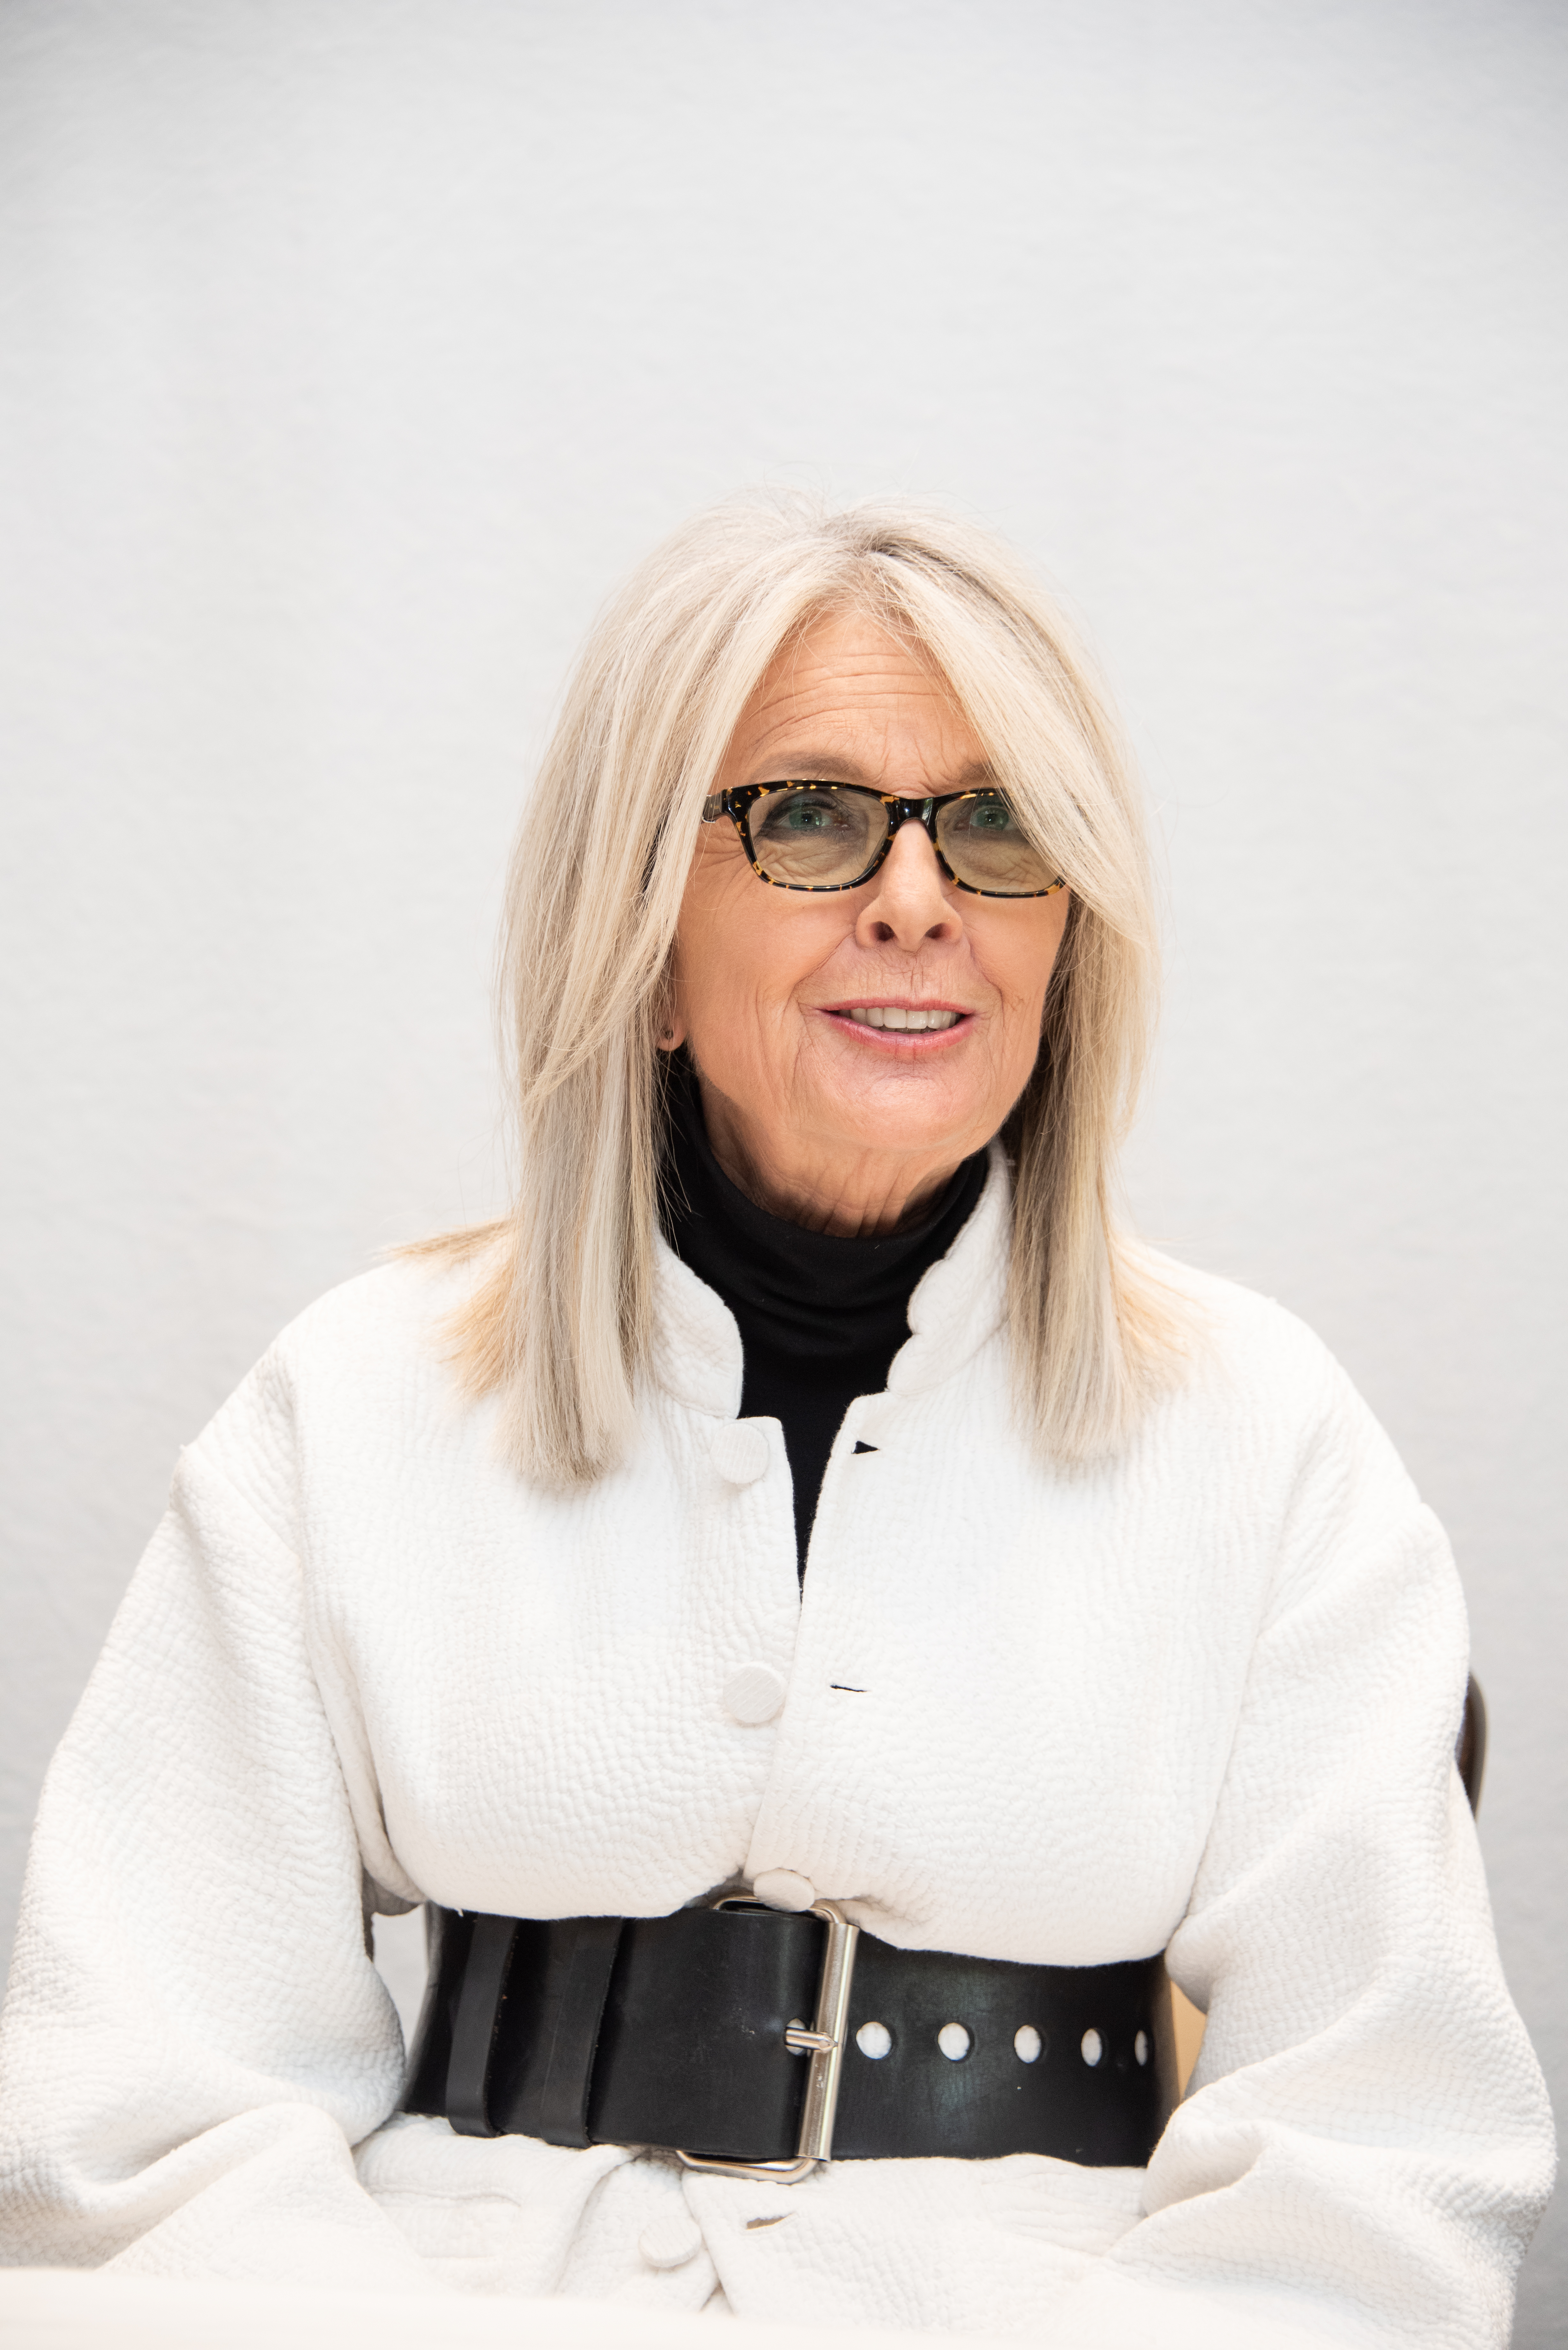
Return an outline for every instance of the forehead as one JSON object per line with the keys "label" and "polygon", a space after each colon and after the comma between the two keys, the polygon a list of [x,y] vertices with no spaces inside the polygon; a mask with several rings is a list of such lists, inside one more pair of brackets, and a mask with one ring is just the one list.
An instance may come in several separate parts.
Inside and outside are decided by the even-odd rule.
{"label": "forehead", "polygon": [[968,768],[982,764],[981,750],[946,681],[935,665],[867,615],[847,610],[822,616],[783,648],[767,668],[742,713],[732,744],[730,767],[774,763],[786,753],[812,753],[815,769],[862,773],[895,752]]}

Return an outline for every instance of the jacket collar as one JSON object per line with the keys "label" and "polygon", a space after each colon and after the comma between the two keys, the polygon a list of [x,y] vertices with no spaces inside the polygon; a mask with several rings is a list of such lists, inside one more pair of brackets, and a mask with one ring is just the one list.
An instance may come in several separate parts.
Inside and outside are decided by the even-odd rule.
{"label": "jacket collar", "polygon": [[[1002,1145],[992,1142],[990,1172],[978,1203],[949,1253],[928,1271],[912,1294],[909,1308],[910,1336],[893,1359],[888,1378],[888,1394],[904,1398],[928,1391],[954,1376],[1000,1327],[1004,1318],[1010,1218],[1010,1178]],[[736,1320],[718,1295],[676,1257],[660,1233],[656,1240],[655,1288],[656,1326],[651,1365],[655,1384],[678,1400],[716,1417],[733,1418],[739,1413],[742,1383],[742,1349]]]}

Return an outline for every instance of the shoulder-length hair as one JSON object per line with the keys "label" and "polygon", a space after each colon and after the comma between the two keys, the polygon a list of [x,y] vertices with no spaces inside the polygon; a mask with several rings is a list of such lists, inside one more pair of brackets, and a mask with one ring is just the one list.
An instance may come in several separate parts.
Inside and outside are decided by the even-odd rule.
{"label": "shoulder-length hair", "polygon": [[587,1484],[622,1457],[651,1351],[663,1110],[657,1036],[666,1015],[673,941],[703,804],[750,694],[782,646],[823,612],[852,607],[874,617],[940,672],[1026,828],[1046,846],[1071,892],[1069,918],[1045,1002],[1039,1057],[1002,1133],[1012,1167],[1009,1326],[1016,1404],[1022,1425],[1044,1457],[1075,1461],[1119,1450],[1182,1346],[1173,1297],[1112,1225],[1114,1154],[1131,1109],[1150,1034],[1156,929],[1139,798],[1107,700],[1065,618],[1012,552],[967,520],[907,501],[869,501],[839,512],[794,497],[735,501],[695,518],[648,559],[605,609],[582,652],[524,818],[511,868],[503,937],[502,1009],[513,1083],[516,1193],[510,1217],[421,1244],[420,1253],[485,1256],[452,1326],[458,1371],[470,1393],[502,1397],[508,1451],[524,1474],[554,1484]]}

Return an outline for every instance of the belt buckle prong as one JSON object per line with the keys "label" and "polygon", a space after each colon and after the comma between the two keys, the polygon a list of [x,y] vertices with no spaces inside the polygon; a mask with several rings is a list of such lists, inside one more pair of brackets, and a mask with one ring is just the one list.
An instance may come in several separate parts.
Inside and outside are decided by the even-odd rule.
{"label": "belt buckle prong", "polygon": [[754,2162],[703,2158],[678,2148],[680,2161],[695,2170],[783,2184],[794,2184],[808,2176],[817,2164],[830,2159],[845,2047],[849,2001],[859,1930],[833,1901],[812,1902],[809,1914],[823,1919],[827,1929],[812,2028],[792,2020],[783,2037],[790,2050],[810,2055],[796,2154],[793,2160]]}

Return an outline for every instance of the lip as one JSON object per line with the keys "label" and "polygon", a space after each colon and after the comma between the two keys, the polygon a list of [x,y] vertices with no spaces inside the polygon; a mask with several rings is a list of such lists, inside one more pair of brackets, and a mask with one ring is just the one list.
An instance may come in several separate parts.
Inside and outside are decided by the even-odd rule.
{"label": "lip", "polygon": [[[890,993],[877,993],[816,1008],[839,1032],[871,1050],[924,1057],[956,1046],[977,1024],[975,1009],[949,1000],[900,998]],[[943,1030],[913,1032],[878,1029],[849,1018],[851,1012],[874,1006],[891,1007],[906,1011],[949,1012],[958,1015],[952,1025]]]}

